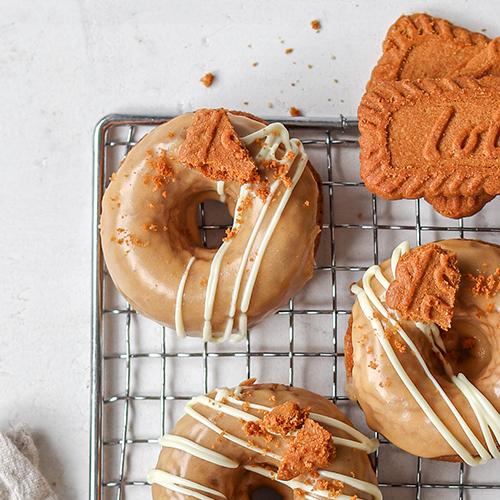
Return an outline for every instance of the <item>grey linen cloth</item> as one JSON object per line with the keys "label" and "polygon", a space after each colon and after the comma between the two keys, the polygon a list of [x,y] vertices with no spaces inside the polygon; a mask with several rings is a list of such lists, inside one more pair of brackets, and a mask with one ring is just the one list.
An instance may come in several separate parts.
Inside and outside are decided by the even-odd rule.
{"label": "grey linen cloth", "polygon": [[0,432],[0,500],[57,500],[57,496],[52,491],[38,469],[38,453],[27,424],[19,424],[11,432],[4,434]]}

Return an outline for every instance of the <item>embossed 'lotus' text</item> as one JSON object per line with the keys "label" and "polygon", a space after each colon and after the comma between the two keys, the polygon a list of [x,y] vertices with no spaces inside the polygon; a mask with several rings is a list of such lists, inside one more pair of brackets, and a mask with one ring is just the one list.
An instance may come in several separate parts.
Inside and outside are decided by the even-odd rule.
{"label": "embossed 'lotus' text", "polygon": [[[500,149],[497,145],[498,136],[500,131],[500,107],[496,110],[491,119],[470,127],[463,128],[457,132],[450,132],[450,124],[457,111],[453,106],[447,106],[441,113],[434,124],[425,142],[422,154],[427,161],[433,162],[438,161],[446,156],[450,157],[465,158],[481,151],[487,157],[496,157],[500,156]],[[453,133],[454,136],[445,151],[442,146],[442,140],[446,135]],[[485,137],[480,141],[481,136]]]}

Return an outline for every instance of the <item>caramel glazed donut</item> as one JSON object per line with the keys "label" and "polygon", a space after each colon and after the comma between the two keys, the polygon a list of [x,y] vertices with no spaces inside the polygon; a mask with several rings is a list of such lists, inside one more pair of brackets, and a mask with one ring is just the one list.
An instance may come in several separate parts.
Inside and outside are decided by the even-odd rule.
{"label": "caramel glazed donut", "polygon": [[[118,289],[138,312],[176,330],[179,336],[200,336],[206,341],[240,340],[252,326],[281,307],[313,274],[315,252],[322,223],[322,199],[321,180],[311,165],[300,141],[291,138],[281,123],[267,124],[254,117],[217,110],[200,110],[173,119],[153,130],[133,147],[111,181],[103,197],[100,227],[102,248],[109,273]],[[202,244],[196,219],[197,209],[201,202],[209,199],[223,201],[234,218],[233,226],[219,248],[207,248]],[[224,161],[239,161],[245,154],[254,169],[243,181],[224,171]],[[208,154],[201,162],[206,169],[202,172],[178,161],[183,145]],[[225,119],[232,130],[222,132],[214,139],[209,133],[217,134]],[[217,173],[210,163],[210,154],[222,166]],[[212,121],[202,130],[205,120]],[[198,126],[190,135],[191,126]]]}
{"label": "caramel glazed donut", "polygon": [[201,500],[235,499],[248,500],[256,489],[265,487],[273,489],[285,499],[297,498],[314,499],[322,498],[378,500],[383,499],[367,453],[375,451],[378,446],[378,439],[369,439],[355,429],[335,405],[323,397],[306,390],[277,384],[245,385],[251,381],[232,389],[219,389],[206,395],[193,398],[186,406],[186,414],[177,423],[172,432],[159,439],[163,447],[156,468],[149,471],[147,482],[151,483],[154,500],[194,498]]}
{"label": "caramel glazed donut", "polygon": [[[470,465],[479,465],[493,458],[500,459],[500,336],[499,331],[500,247],[480,241],[459,239],[441,241],[410,250],[408,242],[403,243],[394,250],[392,258],[367,270],[360,283],[352,285],[351,290],[358,297],[353,307],[345,344],[347,376],[347,393],[351,400],[358,401],[365,414],[368,425],[399,447],[418,456],[450,461],[462,461]],[[419,251],[425,251],[432,245],[456,259],[456,290],[454,300],[449,305],[449,328],[443,329],[431,322],[402,318],[391,300],[390,287],[402,278],[399,263],[407,262]],[[436,277],[441,291],[450,288],[450,269],[442,277],[436,269],[421,273],[419,279]],[[445,302],[433,299],[426,302],[441,307]],[[401,288],[397,300],[406,294]]]}

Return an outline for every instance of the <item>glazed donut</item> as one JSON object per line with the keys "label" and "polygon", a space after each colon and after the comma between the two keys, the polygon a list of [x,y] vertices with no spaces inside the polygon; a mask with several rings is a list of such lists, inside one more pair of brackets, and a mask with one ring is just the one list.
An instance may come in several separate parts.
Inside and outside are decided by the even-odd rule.
{"label": "glazed donut", "polygon": [[[371,428],[382,433],[388,440],[409,453],[423,457],[451,461],[462,461],[470,465],[479,465],[493,458],[500,459],[500,314],[500,246],[476,240],[457,239],[440,241],[411,249],[405,242],[394,250],[392,258],[367,270],[360,283],[352,285],[351,290],[357,295],[345,341],[345,357],[347,373],[347,393],[350,399],[359,403]],[[414,317],[404,307],[413,300]]]}
{"label": "glazed donut", "polygon": [[[322,223],[322,194],[319,177],[311,165],[300,141],[290,138],[284,126],[278,123],[268,124],[250,116],[218,110],[200,110],[173,119],[153,130],[133,147],[111,181],[103,196],[100,226],[102,248],[107,268],[118,289],[138,312],[177,331],[179,336],[197,336],[209,341],[238,340],[246,335],[247,329],[282,306],[313,274],[314,258]],[[218,248],[208,248],[202,244],[196,219],[197,209],[201,202],[212,199],[226,204],[234,220],[231,230]],[[255,169],[247,175],[239,164],[232,170],[225,164],[234,160]],[[201,154],[200,169],[178,158],[185,153],[196,162]],[[214,119],[228,126],[220,134]],[[203,158],[208,149],[210,156]]]}
{"label": "glazed donut", "polygon": [[253,491],[264,487],[273,489],[285,499],[297,498],[382,499],[376,477],[367,454],[378,448],[378,439],[369,439],[355,429],[335,405],[326,399],[307,390],[276,384],[253,385],[253,380],[232,389],[219,389],[206,395],[193,398],[186,406],[186,414],[176,424],[171,434],[165,435],[158,441],[163,445],[156,468],[149,471],[148,480],[152,485],[154,500],[179,499],[193,497],[201,500],[224,499],[250,499]]}

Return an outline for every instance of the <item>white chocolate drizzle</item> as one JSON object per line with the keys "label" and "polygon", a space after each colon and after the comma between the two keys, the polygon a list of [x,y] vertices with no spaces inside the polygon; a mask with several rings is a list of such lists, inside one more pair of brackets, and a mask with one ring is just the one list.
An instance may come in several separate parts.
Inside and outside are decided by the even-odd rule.
{"label": "white chocolate drizzle", "polygon": [[[204,395],[195,397],[186,404],[185,409],[186,413],[215,432],[221,437],[256,453],[270,457],[278,461],[282,461],[282,457],[252,444],[247,440],[242,439],[226,432],[209,419],[196,411],[194,407],[198,404],[213,408],[218,412],[246,422],[259,422],[261,418],[225,403],[229,402],[240,406],[245,403],[249,408],[269,412],[274,407],[245,402],[238,398],[244,388],[239,386],[232,389],[227,388],[217,389],[215,398],[210,398]],[[205,461],[227,468],[235,468],[240,467],[238,463],[226,456],[208,449],[190,440],[180,436],[167,434],[159,439],[159,444],[166,447],[179,449]],[[368,438],[354,428],[339,420],[320,414],[310,413],[309,417],[316,421],[341,430],[354,437],[356,441],[332,436],[334,444],[363,450],[370,454],[378,448],[378,440]],[[199,491],[215,493],[202,486],[157,469],[153,469],[148,472],[148,482],[204,500],[208,498]],[[342,482],[371,495],[376,500],[382,500],[382,495],[378,487],[371,483],[330,471],[318,469],[320,476]],[[276,473],[257,465],[245,465],[244,468],[258,474],[275,479],[279,482],[293,489],[299,488],[308,493],[312,492],[312,485],[298,479],[294,479],[286,481],[276,479]],[[314,495],[328,498],[328,491],[315,490]],[[335,498],[347,500],[352,496],[341,495]],[[222,493],[217,492],[216,496],[226,498]],[[314,499],[315,497],[306,495],[306,498]],[[186,485],[190,490],[181,487]]]}
{"label": "white chocolate drizzle", "polygon": [[189,261],[184,272],[179,285],[177,293],[175,313],[175,325],[177,333],[179,337],[184,338],[186,335],[184,328],[183,318],[182,313],[182,308],[183,296],[184,290],[188,275],[195,258],[196,257],[192,256]]}
{"label": "white chocolate drizzle", "polygon": [[[356,294],[362,311],[369,321],[384,351],[401,380],[422,410],[451,447],[460,457],[466,463],[473,466],[482,464],[493,458],[500,458],[500,453],[492,436],[492,430],[498,443],[500,443],[500,415],[483,394],[461,372],[455,377],[451,366],[442,353],[446,351],[440,336],[438,327],[433,324],[414,323],[429,341],[433,352],[437,354],[449,378],[463,394],[469,403],[479,423],[487,448],[481,443],[437,380],[433,375],[423,357],[416,346],[397,320],[384,306],[371,287],[371,282],[374,277],[386,291],[390,284],[382,272],[380,266],[374,265],[367,270],[362,279],[362,287],[356,284],[352,285],[351,291]],[[435,412],[411,379],[398,358],[389,340],[385,338],[382,322],[377,318],[374,307],[397,331],[419,363],[427,376],[454,416],[479,457],[474,457],[448,428]],[[393,252],[391,259],[392,276],[396,276],[396,267],[401,255],[409,251],[409,242],[403,242]]]}
{"label": "white chocolate drizzle", "polygon": [[158,469],[152,469],[148,471],[147,480],[150,484],[157,484],[169,489],[185,495],[197,498],[200,500],[213,500],[213,498],[202,494],[199,491],[212,494],[219,498],[226,499],[228,498],[216,490],[205,487],[193,481],[173,475]]}
{"label": "white chocolate drizzle", "polygon": [[169,447],[178,449],[204,460],[226,468],[236,468],[240,465],[235,461],[225,456],[210,449],[205,448],[190,440],[181,436],[168,434],[159,438],[158,442],[163,447]]}
{"label": "white chocolate drizzle", "polygon": [[[210,268],[205,299],[204,322],[202,338],[204,341],[223,342],[229,339],[234,343],[246,337],[247,329],[247,315],[253,291],[265,252],[287,204],[297,183],[300,179],[307,165],[308,157],[300,141],[296,139],[290,139],[287,129],[280,123],[273,123],[240,139],[248,146],[258,140],[265,139],[263,144],[255,159],[256,163],[277,162],[289,169],[295,164],[295,170],[291,179],[291,186],[284,191],[268,224],[263,238],[254,254],[250,271],[243,290],[239,307],[240,313],[238,325],[234,326],[234,318],[238,309],[237,304],[246,268],[250,262],[250,254],[265,217],[278,189],[283,184],[279,178],[270,185],[270,191],[255,222],[245,248],[236,277],[230,303],[226,326],[221,335],[214,336],[211,323],[222,261],[225,254],[233,240],[229,239],[222,243],[213,257]],[[175,309],[175,326],[180,338],[186,335],[182,318],[182,295],[194,256],[190,261],[179,285]],[[255,184],[246,183],[241,185],[234,213],[238,213],[238,209],[252,194],[255,189]],[[217,192],[222,202],[226,200],[224,181],[217,181]],[[236,233],[241,223],[236,217],[232,226]],[[283,154],[279,159],[276,155],[280,146],[284,147]]]}
{"label": "white chocolate drizzle", "polygon": [[217,181],[216,185],[217,187],[217,192],[219,196],[220,202],[225,203],[226,199],[226,195],[224,190],[225,188],[225,181]]}

